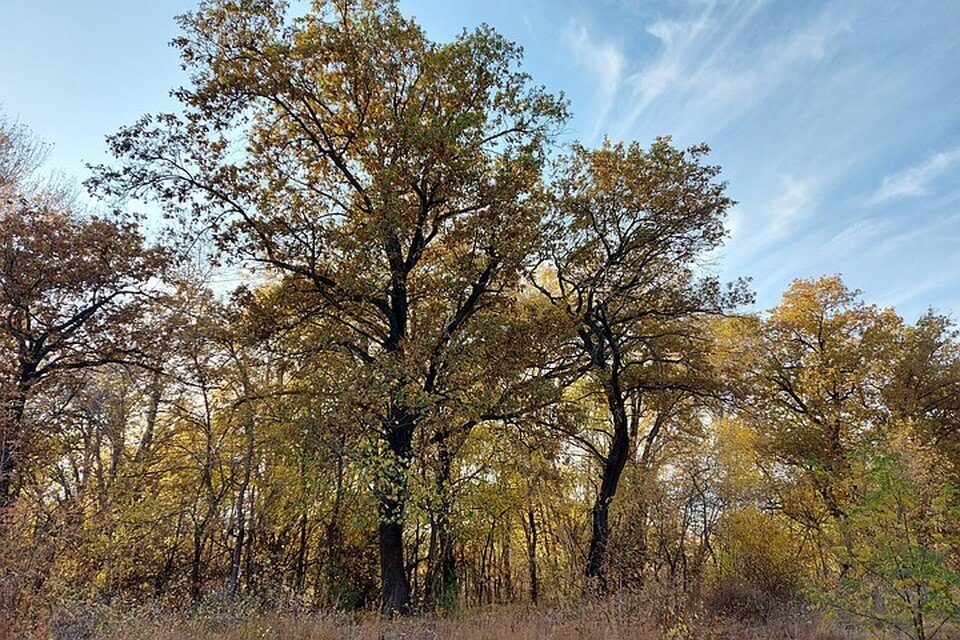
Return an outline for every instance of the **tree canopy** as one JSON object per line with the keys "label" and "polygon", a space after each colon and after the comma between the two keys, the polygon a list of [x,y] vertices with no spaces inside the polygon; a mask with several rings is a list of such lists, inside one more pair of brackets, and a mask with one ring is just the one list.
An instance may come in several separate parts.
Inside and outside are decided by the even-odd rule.
{"label": "tree canopy", "polygon": [[[392,0],[319,0],[303,10],[272,0],[205,0],[181,18],[177,47],[187,77],[174,112],[147,115],[107,138],[114,160],[94,169],[88,185],[106,213],[89,214],[74,197],[36,177],[42,151],[23,128],[0,122],[0,609],[32,616],[54,603],[194,605],[210,601],[342,610],[377,609],[388,617],[505,603],[551,604],[644,593],[668,637],[695,637],[693,603],[726,617],[763,616],[803,604],[926,640],[954,624],[959,581],[960,343],[954,320],[931,311],[914,322],[868,302],[838,276],[795,281],[772,310],[753,312],[749,281],[723,282],[715,275],[733,202],[706,145],[606,140],[595,149],[566,139],[567,103],[524,73],[521,48],[486,25],[437,43]],[[166,215],[157,241],[130,211],[143,202]],[[234,291],[213,282],[216,269],[252,275]]]}

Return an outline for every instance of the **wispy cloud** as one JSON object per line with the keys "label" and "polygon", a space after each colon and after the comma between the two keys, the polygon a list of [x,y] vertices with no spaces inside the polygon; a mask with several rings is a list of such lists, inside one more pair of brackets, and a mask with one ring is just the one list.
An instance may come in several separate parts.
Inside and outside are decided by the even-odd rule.
{"label": "wispy cloud", "polygon": [[759,209],[752,211],[749,218],[742,209],[738,209],[729,221],[728,227],[731,238],[728,244],[727,258],[734,264],[741,264],[762,250],[774,244],[791,238],[801,223],[815,213],[820,186],[818,181],[812,178],[799,178],[792,176],[782,176],[779,191],[768,204]]}
{"label": "wispy cloud", "polygon": [[890,220],[869,218],[857,221],[847,226],[827,240],[824,244],[830,251],[840,254],[848,254],[856,252],[863,252],[867,247],[875,245],[888,239],[897,233],[897,225]]}
{"label": "wispy cloud", "polygon": [[921,163],[894,174],[885,176],[880,186],[868,199],[866,205],[871,206],[885,203],[891,200],[904,197],[917,196],[927,194],[933,182],[960,161],[960,147],[948,151],[934,154]]}
{"label": "wispy cloud", "polygon": [[597,92],[594,117],[594,126],[590,137],[595,138],[603,128],[609,114],[617,99],[622,82],[625,66],[625,56],[617,46],[609,42],[600,42],[592,38],[586,26],[580,22],[573,22],[568,27],[564,35],[579,64],[589,72],[597,84]]}
{"label": "wispy cloud", "polygon": [[829,7],[794,29],[765,32],[765,38],[759,42],[745,36],[757,33],[756,22],[766,4],[761,0],[735,2],[728,5],[706,4],[696,15],[683,19],[660,19],[648,25],[645,31],[659,41],[660,53],[629,75],[625,82],[632,88],[617,136],[630,136],[638,124],[650,118],[662,121],[665,113],[674,124],[673,129],[692,129],[701,138],[743,115],[784,84],[793,80],[804,67],[830,57],[836,37],[850,30],[848,21]]}
{"label": "wispy cloud", "polygon": [[[764,0],[618,0],[631,9],[613,21],[594,14],[589,30],[569,30],[582,47],[601,52],[613,42],[618,53],[616,91],[600,92],[601,78],[588,66],[586,106],[603,100],[604,128],[615,138],[647,140],[658,134],[672,134],[680,145],[707,140],[730,185],[731,196],[740,202],[729,218],[731,238],[715,256],[725,277],[752,274],[762,305],[771,304],[791,279],[841,271],[853,285],[902,305],[907,313],[932,294],[942,297],[960,286],[954,259],[960,220],[952,218],[960,202],[960,190],[947,190],[947,179],[960,174],[960,122],[957,118],[955,85],[960,78],[960,19],[960,4],[937,0],[921,9],[867,1],[780,3]],[[918,195],[908,216],[864,209],[864,203],[878,204]],[[949,140],[931,156],[917,149],[931,140]],[[943,284],[925,277],[928,272],[943,273]],[[910,282],[921,294],[911,295]]]}

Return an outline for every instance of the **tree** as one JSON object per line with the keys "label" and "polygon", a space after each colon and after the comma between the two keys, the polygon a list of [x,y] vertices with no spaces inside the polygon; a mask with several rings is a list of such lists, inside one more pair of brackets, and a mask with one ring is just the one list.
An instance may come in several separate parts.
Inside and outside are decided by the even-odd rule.
{"label": "tree", "polygon": [[132,329],[136,326],[137,306],[163,268],[167,257],[160,249],[147,247],[135,222],[124,218],[86,217],[79,214],[62,195],[46,190],[33,191],[26,183],[29,172],[24,159],[32,153],[17,146],[29,143],[21,136],[0,130],[0,228],[0,407],[0,509],[12,503],[18,491],[17,471],[29,435],[27,409],[29,399],[38,386],[65,373],[112,363],[136,361],[139,350]]}
{"label": "tree", "polygon": [[742,283],[725,291],[715,278],[697,276],[698,261],[723,242],[723,219],[731,202],[722,183],[715,181],[719,169],[702,163],[708,148],[700,146],[683,151],[675,148],[663,137],[644,150],[637,144],[606,144],[594,151],[578,146],[559,165],[552,207],[556,234],[535,284],[544,296],[564,312],[573,330],[569,350],[573,369],[589,378],[607,415],[602,445],[587,447],[600,466],[600,483],[592,511],[592,532],[585,574],[603,585],[604,556],[610,534],[609,511],[626,464],[641,436],[649,450],[658,436],[661,421],[652,418],[647,434],[639,436],[640,425],[656,404],[656,394],[706,389],[705,362],[707,335],[702,318],[723,313],[749,298]]}
{"label": "tree", "polygon": [[825,595],[826,606],[863,617],[873,627],[897,629],[913,640],[930,640],[960,613],[956,595],[960,584],[960,575],[951,559],[951,549],[956,543],[957,530],[954,523],[957,515],[955,488],[921,476],[928,474],[936,461],[926,460],[915,451],[909,453],[914,469],[910,468],[895,450],[891,453],[883,452],[870,462],[863,478],[865,486],[862,497],[851,509],[845,524],[850,542],[842,552],[849,569]]}
{"label": "tree", "polygon": [[960,347],[956,325],[948,318],[930,311],[919,318],[915,325],[905,327],[898,346],[891,378],[883,390],[883,399],[891,414],[890,421],[909,426],[909,431],[922,441],[946,454],[946,462],[954,479],[960,476]]}
{"label": "tree", "polygon": [[896,340],[902,321],[890,310],[882,310],[861,301],[858,292],[848,289],[837,276],[813,280],[796,280],[784,295],[781,304],[770,312],[769,317],[754,326],[754,338],[749,338],[749,324],[744,325],[747,331],[738,338],[744,340],[745,385],[741,390],[739,413],[760,430],[764,452],[784,468],[799,473],[799,481],[808,484],[819,496],[826,513],[836,522],[842,521],[855,496],[858,458],[871,439],[881,433],[885,418],[881,393],[890,380]]}
{"label": "tree", "polygon": [[94,183],[108,192],[152,196],[173,211],[187,206],[216,227],[222,248],[276,276],[294,280],[365,374],[370,392],[363,405],[379,435],[381,459],[377,482],[383,611],[390,614],[407,610],[410,591],[404,560],[403,523],[415,431],[429,410],[440,378],[459,362],[471,362],[470,343],[460,337],[497,299],[509,296],[539,234],[539,173],[551,134],[565,116],[564,105],[519,72],[520,49],[486,27],[463,33],[448,45],[430,42],[416,23],[401,16],[393,1],[319,2],[304,16],[290,22],[277,2],[223,0],[203,2],[197,12],[180,18],[186,35],[176,40],[192,85],[177,92],[184,114],[147,117],[110,139],[112,150],[124,163],[119,170],[102,169]]}

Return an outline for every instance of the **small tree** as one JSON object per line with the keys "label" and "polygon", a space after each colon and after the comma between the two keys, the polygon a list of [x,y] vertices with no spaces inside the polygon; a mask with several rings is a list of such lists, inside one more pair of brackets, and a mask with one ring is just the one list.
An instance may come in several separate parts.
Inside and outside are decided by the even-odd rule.
{"label": "small tree", "polygon": [[871,462],[864,479],[867,485],[860,503],[851,510],[845,524],[849,544],[837,552],[848,569],[826,596],[829,606],[864,618],[877,628],[892,628],[915,640],[930,640],[959,613],[956,590],[960,587],[960,575],[950,560],[949,545],[953,538],[947,524],[957,516],[952,487],[931,490],[929,483],[917,481],[898,455],[889,453]]}

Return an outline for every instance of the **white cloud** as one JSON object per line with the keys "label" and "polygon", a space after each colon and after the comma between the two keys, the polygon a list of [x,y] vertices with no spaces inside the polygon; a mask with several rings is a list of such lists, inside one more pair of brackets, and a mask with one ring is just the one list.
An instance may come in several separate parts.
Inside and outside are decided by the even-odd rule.
{"label": "white cloud", "polygon": [[631,74],[626,81],[633,89],[617,137],[630,137],[640,119],[654,119],[669,118],[670,131],[694,131],[699,139],[711,134],[756,105],[782,85],[795,79],[804,66],[828,58],[837,36],[850,30],[848,22],[831,10],[824,10],[808,23],[786,32],[775,33],[758,43],[752,36],[760,32],[755,26],[755,19],[766,4],[763,0],[755,0],[718,7],[714,2],[706,6],[695,17],[684,20],[657,20],[645,30],[659,41],[661,49],[658,56]]}
{"label": "white cloud", "polygon": [[580,65],[587,69],[594,78],[598,89],[596,100],[596,111],[593,116],[594,127],[590,138],[596,137],[601,130],[618,96],[626,64],[624,55],[614,44],[607,42],[599,42],[593,39],[583,23],[571,23],[564,35],[576,58]]}
{"label": "white cloud", "polygon": [[801,179],[791,176],[782,176],[778,193],[772,197],[769,203],[760,207],[751,204],[751,217],[747,218],[739,208],[731,218],[728,225],[731,237],[728,247],[728,257],[733,264],[742,263],[755,255],[761,250],[796,234],[798,227],[803,220],[807,219],[815,212],[820,186],[819,182],[812,178]]}
{"label": "white cloud", "polygon": [[661,56],[628,78],[629,82],[633,89],[628,114],[617,137],[624,137],[627,131],[654,102],[685,84],[685,78],[696,72],[692,68],[701,39],[715,31],[717,27],[711,17],[713,6],[709,4],[695,20],[686,21],[670,20],[657,21],[648,26],[646,31],[660,41],[662,46]]}
{"label": "white cloud", "polygon": [[778,239],[784,236],[798,220],[808,213],[815,193],[815,182],[811,179],[802,180],[787,176],[782,181],[783,188],[781,194],[774,202],[772,206],[772,213],[766,235],[768,239]]}
{"label": "white cloud", "polygon": [[922,277],[918,280],[912,278],[906,282],[877,293],[878,298],[882,300],[884,306],[903,307],[906,303],[918,300],[923,296],[947,286],[955,284],[957,279],[955,273],[951,269],[944,272],[936,272]]}
{"label": "white cloud", "polygon": [[882,241],[896,232],[896,225],[888,220],[871,218],[857,221],[846,227],[828,240],[826,244],[833,252],[842,255],[864,250],[864,248]]}
{"label": "white cloud", "polygon": [[960,147],[948,151],[939,153],[933,155],[923,162],[900,172],[884,177],[880,186],[866,202],[868,206],[878,205],[897,198],[923,195],[927,193],[932,182],[942,175],[960,160]]}

